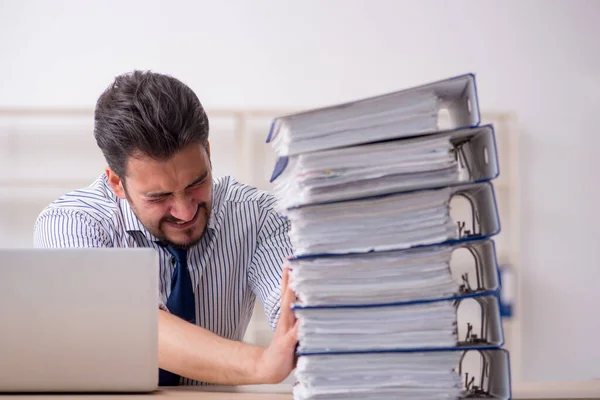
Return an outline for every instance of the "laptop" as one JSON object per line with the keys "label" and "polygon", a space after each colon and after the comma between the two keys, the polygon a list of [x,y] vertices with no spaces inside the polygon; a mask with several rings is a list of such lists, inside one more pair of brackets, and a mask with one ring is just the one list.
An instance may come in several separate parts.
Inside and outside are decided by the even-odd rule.
{"label": "laptop", "polygon": [[149,392],[158,388],[158,253],[150,249],[99,248],[77,249],[0,249],[0,392]]}

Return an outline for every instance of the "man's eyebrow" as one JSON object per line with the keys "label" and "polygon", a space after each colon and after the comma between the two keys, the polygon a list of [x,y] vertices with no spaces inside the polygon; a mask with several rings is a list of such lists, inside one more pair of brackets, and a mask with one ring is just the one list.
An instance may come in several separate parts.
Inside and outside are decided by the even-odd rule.
{"label": "man's eyebrow", "polygon": [[[147,193],[146,192],[145,197],[152,198],[158,198],[167,196],[173,193],[169,192],[150,192],[152,193]],[[189,188],[200,183],[205,180],[208,175],[208,170],[207,170],[199,177],[185,188]]]}
{"label": "man's eyebrow", "polygon": [[143,196],[150,198],[158,198],[170,195],[172,193],[166,192],[150,192],[152,193],[147,193]]}
{"label": "man's eyebrow", "polygon": [[202,175],[195,180],[189,185],[188,184],[187,188],[191,187],[200,183],[206,179],[208,175],[208,170],[206,170]]}

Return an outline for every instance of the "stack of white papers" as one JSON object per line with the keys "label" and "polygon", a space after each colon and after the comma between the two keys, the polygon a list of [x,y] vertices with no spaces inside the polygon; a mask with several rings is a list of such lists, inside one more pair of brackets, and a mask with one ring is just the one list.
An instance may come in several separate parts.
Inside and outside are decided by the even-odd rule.
{"label": "stack of white papers", "polygon": [[294,388],[294,396],[296,400],[344,399],[374,399],[395,400],[403,398],[430,400],[435,399],[446,400],[462,397],[464,393],[457,369],[462,352],[421,352],[320,355],[300,357],[296,371],[298,382]]}
{"label": "stack of white papers", "polygon": [[288,210],[288,217],[292,222],[290,234],[296,255],[329,253],[334,254],[378,250],[403,249],[419,245],[438,243],[457,238],[458,234],[457,228],[450,215],[449,204],[452,192],[447,188],[435,190],[427,190],[408,193],[302,207]]}
{"label": "stack of white papers", "polygon": [[459,177],[459,169],[448,135],[442,135],[394,141],[297,155],[291,156],[281,175],[275,178],[274,192],[282,209],[303,205],[370,196],[429,187],[440,187],[456,182]]}
{"label": "stack of white papers", "polygon": [[298,298],[299,305],[307,306],[389,304],[414,300],[451,297],[459,292],[459,284],[453,279],[450,267],[452,248],[448,246],[434,246],[400,251],[378,252],[330,257],[303,258],[290,261],[292,286]]}
{"label": "stack of white papers", "polygon": [[457,317],[456,309],[451,301],[439,301],[412,305],[390,306],[323,308],[312,308],[296,309],[295,313],[300,320],[299,339],[299,350],[304,353],[363,351],[421,348],[443,348],[456,346],[458,341],[456,329]]}
{"label": "stack of white papers", "polygon": [[418,133],[435,131],[438,126],[439,99],[432,90],[423,90],[409,94],[400,92],[333,107],[326,108],[288,117],[281,125],[271,143],[278,155],[291,155],[332,148],[407,136]]}

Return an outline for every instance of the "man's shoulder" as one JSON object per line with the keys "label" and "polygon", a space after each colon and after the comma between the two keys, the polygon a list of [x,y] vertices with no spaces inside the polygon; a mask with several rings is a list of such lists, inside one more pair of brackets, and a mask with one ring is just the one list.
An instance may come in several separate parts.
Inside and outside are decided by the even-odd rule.
{"label": "man's shoulder", "polygon": [[224,176],[215,179],[215,197],[219,197],[224,203],[254,203],[260,207],[272,207],[275,201],[275,197],[269,192],[248,184],[241,183],[231,176]]}
{"label": "man's shoulder", "polygon": [[269,192],[247,184],[241,183],[230,176],[215,179],[215,198],[216,206],[214,210],[216,214],[216,220],[223,224],[233,224],[228,231],[239,233],[239,229],[248,229],[245,233],[251,232],[256,235],[257,241],[275,239],[281,246],[287,248],[291,247],[287,233],[291,227],[290,221],[282,217],[275,196]]}
{"label": "man's shoulder", "polygon": [[59,197],[43,209],[38,218],[39,219],[51,215],[61,214],[66,215],[71,214],[90,218],[97,221],[112,219],[113,215],[118,211],[118,198],[112,191],[108,185],[105,173],[99,177],[89,186],[71,191]]}

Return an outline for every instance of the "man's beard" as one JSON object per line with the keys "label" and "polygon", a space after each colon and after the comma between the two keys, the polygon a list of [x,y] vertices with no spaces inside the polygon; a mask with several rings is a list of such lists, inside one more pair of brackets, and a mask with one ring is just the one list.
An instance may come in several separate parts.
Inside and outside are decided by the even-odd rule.
{"label": "man's beard", "polygon": [[[167,245],[184,249],[188,249],[198,244],[203,238],[206,232],[209,223],[210,215],[208,211],[206,203],[203,202],[199,204],[193,219],[199,218],[198,212],[204,212],[206,222],[200,235],[196,238],[190,241],[183,243],[172,241],[164,234],[162,227],[165,222],[177,223],[182,221],[169,215],[164,217],[159,221],[156,236],[161,242]],[[191,235],[196,226],[193,226],[182,232],[187,235]]]}
{"label": "man's beard", "polygon": [[[131,201],[127,199],[132,210],[138,219],[147,230],[158,239],[161,243],[165,245],[183,249],[188,249],[196,245],[201,242],[205,235],[210,221],[211,216],[208,211],[208,207],[205,202],[199,203],[196,213],[193,218],[199,218],[198,213],[204,212],[206,221],[202,233],[195,239],[184,243],[176,242],[169,239],[164,232],[162,228],[163,223],[168,222],[180,222],[180,220],[170,215],[162,217],[156,225],[145,223],[139,216],[137,209]],[[196,226],[192,226],[183,232],[189,235],[193,232]]]}

